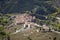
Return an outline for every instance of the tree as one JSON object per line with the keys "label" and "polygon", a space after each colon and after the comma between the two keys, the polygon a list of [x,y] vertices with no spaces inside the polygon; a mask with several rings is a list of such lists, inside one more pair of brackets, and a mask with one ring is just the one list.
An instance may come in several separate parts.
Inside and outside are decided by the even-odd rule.
{"label": "tree", "polygon": [[4,39],[10,40],[10,33],[7,33],[3,30],[5,30],[5,27],[1,26],[0,29],[0,34],[1,40],[6,40]]}
{"label": "tree", "polygon": [[29,40],[33,40],[29,37],[28,38]]}
{"label": "tree", "polygon": [[4,26],[0,27],[0,32],[1,40],[5,40],[4,39],[6,35],[6,33],[4,31],[4,27],[2,27]]}
{"label": "tree", "polygon": [[60,24],[55,24],[55,25],[58,31],[59,29],[60,31]]}

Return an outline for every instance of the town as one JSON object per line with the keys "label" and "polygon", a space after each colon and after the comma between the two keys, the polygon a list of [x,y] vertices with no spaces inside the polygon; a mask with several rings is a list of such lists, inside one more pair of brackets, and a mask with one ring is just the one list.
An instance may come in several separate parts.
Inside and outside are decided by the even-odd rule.
{"label": "town", "polygon": [[60,40],[60,0],[0,0],[0,40]]}
{"label": "town", "polygon": [[[56,29],[53,27],[52,26],[49,26],[45,24],[42,25],[35,22],[36,21],[36,17],[31,15],[31,12],[26,12],[21,14],[17,14],[15,15],[15,14],[9,17],[10,21],[12,21],[11,24],[8,25],[4,25],[6,29],[4,29],[5,32],[10,34],[10,36],[12,35],[21,34],[21,35],[24,35],[25,37],[29,37],[30,38],[29,36],[32,35],[36,33],[36,36],[37,36],[37,34],[40,35],[44,34],[45,36],[43,36],[41,38],[43,38],[44,37],[45,38],[45,36],[47,36],[49,34],[52,35],[53,33],[56,33],[54,35],[56,35],[55,37],[53,37],[52,38],[50,36],[48,36],[51,40],[57,39],[56,40],[59,40],[59,37],[57,38],[56,36],[60,36],[60,32],[56,31]],[[13,36],[9,38],[12,40],[12,38]],[[59,20],[59,18],[57,18]],[[22,38],[21,40],[23,40]],[[42,33],[40,34],[40,33]],[[8,24],[8,23],[7,24]],[[6,26],[7,26],[7,27]],[[22,34],[21,33],[22,33]],[[52,33],[52,34],[51,34]],[[57,34],[57,35],[56,34]],[[47,38],[47,37],[46,37]],[[18,38],[19,39],[19,38]],[[39,38],[38,38],[39,39]],[[14,39],[15,40],[15,39]],[[44,40],[44,39],[43,39]],[[46,40],[47,40],[47,39]],[[49,39],[48,40],[49,40]]]}

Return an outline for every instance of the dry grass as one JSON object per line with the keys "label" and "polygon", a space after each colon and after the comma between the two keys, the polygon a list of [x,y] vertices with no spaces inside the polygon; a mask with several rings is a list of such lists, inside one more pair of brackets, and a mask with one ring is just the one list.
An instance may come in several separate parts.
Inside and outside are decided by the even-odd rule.
{"label": "dry grass", "polygon": [[[21,32],[14,35],[11,35],[11,40],[29,40],[29,38],[32,40],[53,40],[54,37],[56,37],[57,38],[57,40],[59,40],[60,36],[60,35],[52,32],[47,32],[48,33],[38,32],[36,31],[37,29],[36,28],[32,28],[23,32]],[[28,37],[30,37],[28,38]]]}

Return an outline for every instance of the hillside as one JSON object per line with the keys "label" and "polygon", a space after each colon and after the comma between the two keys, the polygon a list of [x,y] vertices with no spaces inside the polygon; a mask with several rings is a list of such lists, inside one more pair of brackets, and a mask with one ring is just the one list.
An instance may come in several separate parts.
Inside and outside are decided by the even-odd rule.
{"label": "hillside", "polygon": [[60,0],[0,0],[0,40],[60,40]]}
{"label": "hillside", "polygon": [[[54,8],[52,9],[52,5],[57,4],[56,2],[54,3],[54,1],[47,1],[47,0],[18,0],[16,1],[16,0],[6,0],[6,1],[2,0],[0,4],[1,5],[1,11],[2,13],[15,13],[16,12],[16,13],[22,12],[28,10],[31,11],[32,9],[35,8],[36,6],[39,6],[39,8],[43,8],[43,9],[46,8],[46,9],[49,9],[48,13],[50,11],[54,10]],[[43,11],[42,9],[40,10]],[[56,5],[56,6],[58,6]],[[49,8],[50,8],[50,9]],[[54,12],[54,11],[53,11]]]}
{"label": "hillside", "polygon": [[[31,11],[32,13],[34,13],[33,15],[37,16],[37,18],[41,19],[42,18],[44,19],[46,15],[50,15],[50,14],[56,13],[56,14],[59,13],[58,11],[60,11],[59,9],[60,9],[60,3],[59,3],[60,1],[59,0],[0,0],[0,13],[2,13],[2,14],[8,14],[8,13],[21,13],[21,12],[25,12],[25,11]],[[43,17],[42,15],[44,15]],[[54,16],[56,16],[54,15]],[[56,13],[57,12],[57,13]],[[40,15],[41,15],[41,16]]]}

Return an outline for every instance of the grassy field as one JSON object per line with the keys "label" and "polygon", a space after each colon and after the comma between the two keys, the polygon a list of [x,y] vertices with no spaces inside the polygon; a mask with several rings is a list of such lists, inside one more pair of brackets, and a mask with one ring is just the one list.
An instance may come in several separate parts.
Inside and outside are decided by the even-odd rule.
{"label": "grassy field", "polygon": [[35,31],[40,29],[32,28],[23,32],[18,33],[10,36],[11,38],[9,39],[14,40],[60,40],[60,34],[58,34],[51,32],[39,32]]}

